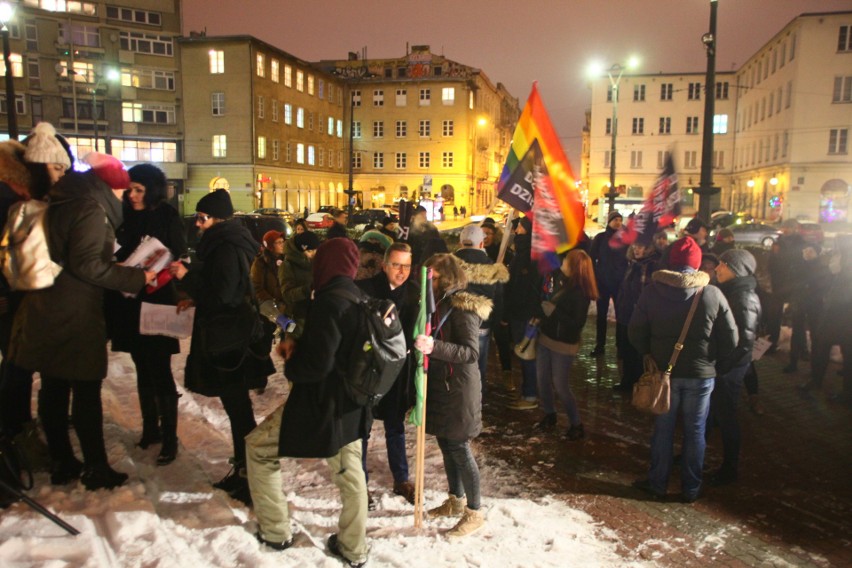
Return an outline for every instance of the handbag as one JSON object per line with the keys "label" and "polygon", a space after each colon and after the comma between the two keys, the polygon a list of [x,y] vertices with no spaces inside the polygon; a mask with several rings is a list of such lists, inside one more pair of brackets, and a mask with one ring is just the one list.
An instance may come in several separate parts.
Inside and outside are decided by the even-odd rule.
{"label": "handbag", "polygon": [[700,288],[695,294],[687,317],[675,346],[666,370],[661,372],[653,358],[649,355],[644,356],[644,372],[633,388],[632,405],[640,411],[657,415],[666,414],[670,409],[670,400],[671,386],[670,379],[672,370],[683,347],[683,344],[704,288]]}
{"label": "handbag", "polygon": [[521,360],[530,361],[536,359],[536,354],[537,338],[539,330],[539,325],[534,317],[526,326],[524,336],[522,340],[514,346],[514,352]]}

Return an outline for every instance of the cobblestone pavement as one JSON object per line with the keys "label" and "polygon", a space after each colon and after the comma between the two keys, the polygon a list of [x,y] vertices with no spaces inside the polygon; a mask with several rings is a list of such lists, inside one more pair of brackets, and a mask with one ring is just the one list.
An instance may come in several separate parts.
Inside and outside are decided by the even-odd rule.
{"label": "cobblestone pavement", "polygon": [[[783,374],[787,354],[778,352],[757,362],[761,400],[766,411],[761,417],[750,411],[744,395],[739,410],[743,441],[738,483],[706,490],[697,502],[688,506],[675,500],[679,483],[676,469],[670,487],[670,502],[651,501],[629,484],[647,473],[652,419],[633,410],[627,397],[618,396],[610,387],[618,381],[614,342],[614,326],[609,327],[607,355],[596,359],[588,355],[594,340],[594,322],[591,317],[584,332],[584,344],[572,370],[571,386],[577,398],[586,433],[585,441],[571,442],[562,437],[568,426],[566,415],[560,413],[557,430],[539,434],[532,429],[541,412],[512,410],[505,406],[515,396],[506,390],[493,343],[490,352],[488,392],[484,395],[484,433],[477,439],[478,450],[516,467],[540,494],[554,494],[594,517],[606,529],[617,534],[625,558],[667,566],[852,566],[852,408],[828,402],[822,394],[808,399],[801,397],[794,386],[807,380],[808,363],[801,364],[798,374]],[[705,461],[707,470],[714,470],[721,462],[721,442],[717,431],[710,438]],[[841,380],[834,365],[826,378],[825,393],[837,392]],[[518,385],[521,375],[515,359],[511,379]]]}

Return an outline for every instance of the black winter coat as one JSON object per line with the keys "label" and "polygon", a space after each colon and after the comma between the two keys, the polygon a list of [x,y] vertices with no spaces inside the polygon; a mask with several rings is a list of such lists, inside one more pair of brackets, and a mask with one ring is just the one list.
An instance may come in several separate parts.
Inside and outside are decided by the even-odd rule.
{"label": "black winter coat", "polygon": [[[105,310],[107,317],[108,333],[112,343],[112,350],[127,352],[135,351],[140,352],[155,349],[172,354],[180,352],[178,339],[161,336],[146,336],[139,333],[140,310],[142,302],[164,305],[177,305],[177,289],[173,280],[153,293],[148,293],[145,288],[134,298],[127,298],[115,291],[108,291],[105,297]],[[155,237],[167,247],[175,258],[179,258],[186,253],[186,242],[182,222],[176,210],[165,202],[154,208],[137,211],[125,204],[123,211],[124,221],[116,232],[116,240],[121,247],[116,254],[116,258],[120,263],[127,259],[136,249],[144,236]]]}
{"label": "black winter coat", "polygon": [[617,294],[627,268],[627,246],[614,248],[610,246],[610,242],[616,231],[608,226],[603,232],[596,235],[592,241],[589,253],[595,267],[595,274],[598,287],[602,295]]}
{"label": "black winter coat", "polygon": [[456,251],[454,255],[461,261],[462,267],[468,279],[468,284],[466,291],[483,297],[492,301],[493,309],[489,318],[483,321],[481,325],[481,329],[491,329],[499,323],[498,318],[503,312],[504,285],[509,282],[509,273],[504,265],[496,263],[490,259],[484,249],[463,248]]}
{"label": "black winter coat", "polygon": [[452,310],[437,331],[434,347],[429,359],[426,412],[426,433],[458,442],[477,437],[481,431],[481,381],[478,368],[479,346],[479,329],[481,320],[487,319],[492,308],[490,300],[465,292],[458,292],[438,302],[434,322],[440,322],[452,305]]}
{"label": "black winter coat", "polygon": [[736,323],[738,334],[738,342],[736,348],[726,357],[720,359],[716,365],[720,373],[725,373],[737,366],[751,362],[752,352],[760,323],[761,305],[756,292],[757,282],[754,276],[747,276],[736,278],[718,285],[727,300]]}
{"label": "black winter coat", "polygon": [[235,390],[265,388],[268,377],[276,371],[270,359],[260,360],[249,355],[235,371],[224,371],[212,365],[207,354],[203,353],[203,343],[200,339],[205,319],[250,301],[249,276],[249,264],[258,250],[258,245],[244,226],[232,219],[215,224],[204,232],[197,250],[198,265],[194,264],[182,281],[183,286],[195,302],[196,308],[192,340],[185,373],[185,385],[188,390],[207,396],[221,396]]}
{"label": "black winter coat", "polygon": [[738,344],[738,334],[735,321],[728,304],[721,291],[713,286],[708,286],[709,276],[702,272],[683,273],[661,269],[652,275],[653,282],[643,290],[628,326],[629,340],[640,355],[651,354],[660,370],[666,368],[687,317],[694,295],[700,287],[705,288],[684,342],[684,347],[672,372],[672,378],[714,378],[716,374],[716,362],[728,356]]}
{"label": "black winter coat", "polygon": [[294,383],[283,412],[279,440],[279,455],[288,457],[328,458],[337,454],[343,446],[366,436],[371,427],[370,412],[364,407],[358,406],[343,393],[342,380],[360,320],[357,305],[351,301],[334,293],[338,289],[357,295],[360,291],[351,279],[339,276],[334,278],[322,289],[317,291],[310,307],[310,314],[293,356],[286,364],[285,376]]}
{"label": "black winter coat", "polygon": [[526,321],[541,312],[540,304],[543,281],[535,265],[531,259],[531,234],[515,235],[515,253],[509,268],[509,281],[505,288],[505,297],[511,300],[504,303],[503,320],[507,322],[521,320]]}
{"label": "black winter coat", "polygon": [[557,270],[553,272],[554,284],[551,300],[555,298],[555,308],[550,316],[543,317],[540,324],[540,333],[556,341],[569,344],[578,344],[581,339],[582,331],[587,319],[589,309],[590,299],[586,297],[581,288],[572,283],[561,271]]}
{"label": "black winter coat", "polygon": [[659,267],[660,254],[656,251],[641,259],[635,259],[631,248],[627,254],[629,264],[623,280],[615,307],[617,322],[624,325],[628,324],[632,315],[636,303],[637,303],[643,289],[650,284],[652,275]]}

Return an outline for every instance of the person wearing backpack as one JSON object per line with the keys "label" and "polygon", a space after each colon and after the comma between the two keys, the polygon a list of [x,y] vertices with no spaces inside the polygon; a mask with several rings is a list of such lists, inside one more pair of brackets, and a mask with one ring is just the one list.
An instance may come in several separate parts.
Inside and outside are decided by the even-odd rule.
{"label": "person wearing backpack", "polygon": [[[73,172],[65,175],[48,193],[51,205],[47,219],[50,256],[64,267],[51,287],[26,293],[14,320],[9,359],[21,368],[41,372],[41,388],[38,398],[38,412],[47,440],[52,464],[51,483],[63,485],[80,477],[86,489],[112,488],[123,484],[128,478],[127,474],[114,471],[109,464],[104,441],[101,387],[107,372],[106,328],[103,307],[104,289],[113,289],[137,294],[145,284],[156,279],[156,273],[119,265],[113,259],[115,244],[114,230],[122,220],[121,195],[130,182],[122,163],[110,155],[91,153],[83,159],[93,168],[85,173]],[[71,405],[72,420],[84,457],[83,464],[76,458],[70,440],[68,426],[69,401]]]}
{"label": "person wearing backpack", "polygon": [[361,294],[353,280],[359,264],[357,245],[349,238],[334,238],[321,243],[312,262],[314,296],[304,330],[298,341],[289,336],[279,344],[278,350],[285,358],[285,376],[293,384],[288,399],[246,437],[249,483],[259,527],[256,537],[262,543],[279,551],[291,547],[293,540],[286,497],[282,491],[280,457],[325,458],[343,500],[337,532],[328,541],[329,550],[350,566],[364,566],[370,550],[366,542],[366,526],[368,507],[366,482],[361,463],[362,440],[371,428],[370,411],[345,395],[343,382],[348,360],[354,348],[358,327],[363,324],[359,306],[347,297]]}
{"label": "person wearing backpack", "polygon": [[[22,143],[12,140],[0,143],[0,230],[5,227],[10,208],[15,204],[32,199],[41,200],[46,196],[52,185],[58,181],[72,165],[74,158],[66,141],[49,123],[41,122]],[[32,385],[32,371],[20,368],[8,361],[9,345],[14,316],[23,297],[24,292],[12,290],[9,282],[0,274],[0,352],[3,356],[3,361],[0,365],[0,434],[17,440],[30,457],[36,457],[44,451],[31,411]]]}
{"label": "person wearing backpack", "polygon": [[432,283],[436,304],[432,327],[432,335],[417,335],[414,346],[429,358],[425,427],[426,433],[436,436],[443,458],[448,484],[448,498],[439,506],[428,511],[429,518],[452,517],[460,519],[446,534],[450,537],[466,536],[480,529],[486,522],[480,508],[480,472],[471,448],[471,440],[478,436],[482,429],[481,384],[478,365],[479,351],[479,331],[481,322],[488,319],[492,310],[492,302],[487,298],[464,291],[467,285],[467,278],[460,261],[452,254],[437,254],[429,258],[424,264],[432,269]]}

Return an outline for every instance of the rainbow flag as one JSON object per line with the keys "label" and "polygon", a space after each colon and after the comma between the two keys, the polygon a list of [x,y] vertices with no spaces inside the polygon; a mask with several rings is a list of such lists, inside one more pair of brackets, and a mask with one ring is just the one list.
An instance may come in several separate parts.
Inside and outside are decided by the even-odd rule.
{"label": "rainbow flag", "polygon": [[540,171],[544,173],[551,197],[557,206],[564,229],[553,234],[556,252],[562,252],[576,245],[583,230],[585,218],[584,206],[575,185],[575,178],[537,89],[537,83],[533,83],[532,89],[514,132],[511,148],[499,180],[497,189],[498,197],[531,217],[535,226],[536,205],[533,192],[530,196],[530,187],[538,183],[535,170],[531,166],[537,161],[542,162]]}

